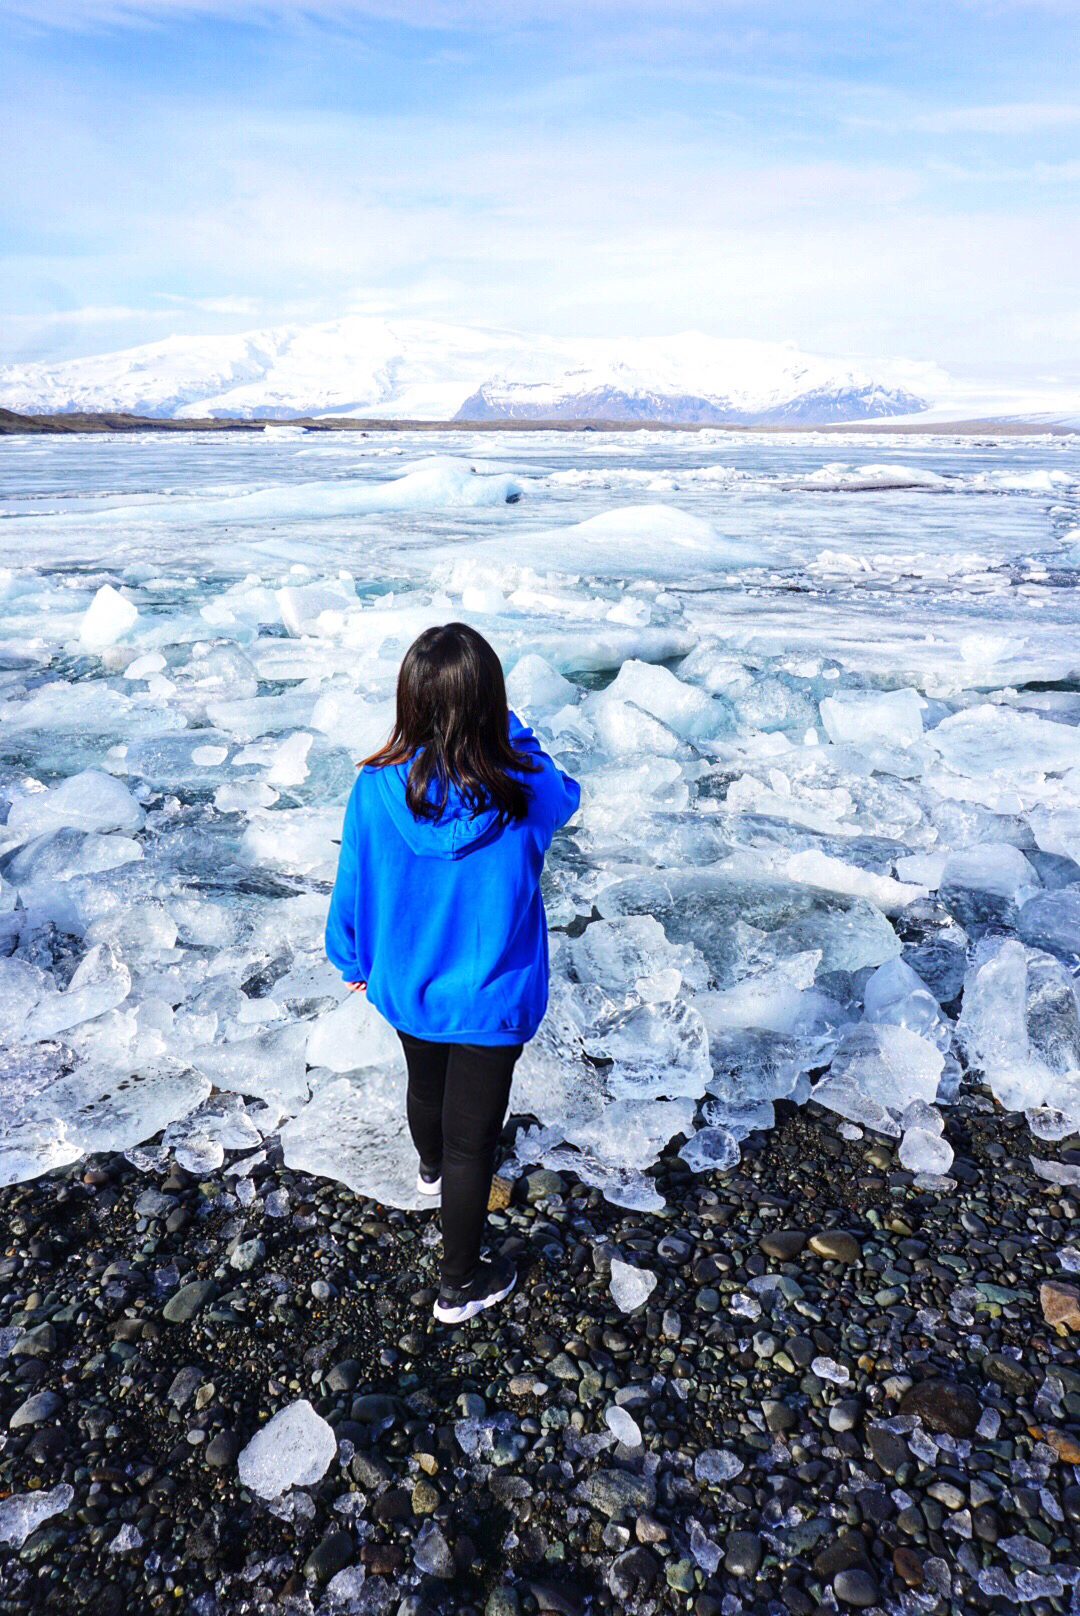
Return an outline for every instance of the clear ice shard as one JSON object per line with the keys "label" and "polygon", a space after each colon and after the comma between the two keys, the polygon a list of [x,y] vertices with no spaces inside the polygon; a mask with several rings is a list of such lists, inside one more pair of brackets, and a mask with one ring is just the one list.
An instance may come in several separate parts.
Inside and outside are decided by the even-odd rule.
{"label": "clear ice shard", "polygon": [[239,1454],[238,1465],[240,1484],[266,1499],[275,1499],[294,1487],[311,1487],[321,1480],[337,1454],[337,1441],[333,1429],[314,1409],[308,1400],[301,1399],[280,1410],[257,1432]]}
{"label": "clear ice shard", "polygon": [[46,1521],[70,1508],[74,1498],[74,1488],[68,1483],[60,1483],[56,1487],[20,1494],[13,1494],[0,1501],[0,1543],[17,1550],[21,1548],[31,1534]]}
{"label": "clear ice shard", "polygon": [[1010,1111],[1051,1108],[1080,1131],[1080,1008],[1075,981],[1060,959],[1012,938],[988,937],[977,947],[964,988],[962,1010],[956,1027],[971,1065],[982,1073],[996,1098]]}
{"label": "clear ice shard", "polygon": [[651,1270],[639,1268],[613,1257],[611,1261],[610,1289],[612,1297],[620,1311],[629,1313],[644,1305],[657,1285],[657,1276]]}

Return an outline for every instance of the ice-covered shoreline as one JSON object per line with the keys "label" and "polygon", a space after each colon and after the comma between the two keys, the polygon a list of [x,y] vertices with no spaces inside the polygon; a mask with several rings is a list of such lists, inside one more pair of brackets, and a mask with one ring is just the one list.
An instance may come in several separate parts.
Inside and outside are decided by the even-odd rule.
{"label": "ice-covered shoreline", "polygon": [[944,1111],[970,1063],[1002,1101],[1066,1151],[1080,1123],[1080,1044],[1075,977],[1080,944],[1080,652],[1077,648],[1080,455],[1069,442],[904,445],[903,458],[837,462],[836,439],[704,444],[686,441],[477,441],[477,459],[426,454],[432,443],[129,441],[100,453],[91,440],[3,444],[0,507],[0,1028],[13,1076],[0,1118],[0,1177],[10,1182],[108,1148],[209,1170],[281,1133],[287,1161],[398,1206],[412,1203],[395,1040],[361,999],[347,999],[321,954],[321,924],[352,762],[386,730],[399,655],[425,623],[463,615],[491,636],[507,666],[512,700],[585,787],[582,814],[555,847],[546,893],[553,934],[552,1008],[521,1064],[514,1105],[539,1120],[518,1142],[518,1162],[568,1167],[623,1206],[659,1205],[648,1169],[676,1135],[693,1167],[728,1166],[778,1098],[818,1098],[855,1126],[901,1139],[901,1161],[940,1180],[953,1159]]}

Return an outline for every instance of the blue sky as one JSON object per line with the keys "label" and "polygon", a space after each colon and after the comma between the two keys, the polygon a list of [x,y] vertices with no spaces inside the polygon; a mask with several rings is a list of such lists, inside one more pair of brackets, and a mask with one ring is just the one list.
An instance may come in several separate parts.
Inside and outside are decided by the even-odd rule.
{"label": "blue sky", "polygon": [[304,5],[207,0],[6,0],[0,27],[0,362],[93,353],[176,334],[225,331],[367,311],[565,334],[645,334],[697,328],[719,335],[776,338],[847,357],[931,359],[965,375],[1016,380],[1080,380],[1080,7],[1072,0],[900,0],[893,5],[787,0],[483,0],[310,0]]}

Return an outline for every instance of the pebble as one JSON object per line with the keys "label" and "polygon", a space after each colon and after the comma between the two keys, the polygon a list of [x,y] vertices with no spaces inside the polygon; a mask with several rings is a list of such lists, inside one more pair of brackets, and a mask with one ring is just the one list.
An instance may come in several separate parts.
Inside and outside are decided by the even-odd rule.
{"label": "pebble", "polygon": [[826,1230],[814,1233],[810,1238],[809,1243],[810,1250],[816,1255],[824,1259],[847,1265],[859,1262],[863,1251],[858,1240],[848,1232],[836,1230]]}
{"label": "pebble", "polygon": [[878,1584],[873,1576],[867,1571],[857,1568],[852,1568],[838,1573],[833,1580],[833,1591],[841,1602],[855,1608],[866,1608],[876,1604],[879,1598]]}
{"label": "pebble", "polygon": [[163,1319],[171,1323],[187,1323],[194,1319],[216,1295],[216,1286],[212,1280],[196,1280],[184,1285],[171,1297],[162,1310]]}

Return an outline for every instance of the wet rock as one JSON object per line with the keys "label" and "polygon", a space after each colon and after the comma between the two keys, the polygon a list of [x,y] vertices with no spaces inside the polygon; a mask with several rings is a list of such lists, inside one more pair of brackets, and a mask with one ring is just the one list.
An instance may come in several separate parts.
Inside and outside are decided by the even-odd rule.
{"label": "wet rock", "polygon": [[755,1533],[744,1530],[736,1530],[728,1534],[725,1542],[724,1567],[730,1575],[739,1578],[752,1578],[756,1576],[763,1560],[763,1546],[760,1539]]}
{"label": "wet rock", "polygon": [[208,1279],[193,1281],[183,1286],[171,1297],[162,1310],[162,1317],[170,1323],[181,1324],[191,1321],[216,1297],[217,1289],[213,1281]]}
{"label": "wet rock", "polygon": [[611,1520],[621,1520],[626,1514],[652,1509],[656,1502],[656,1485],[651,1477],[633,1475],[622,1471],[598,1470],[581,1482],[575,1490],[576,1496]]}
{"label": "wet rock", "polygon": [[63,1398],[53,1391],[46,1389],[32,1395],[18,1406],[9,1421],[9,1430],[15,1431],[43,1424],[57,1416],[65,1406]]}
{"label": "wet rock", "polygon": [[354,1553],[353,1541],[349,1532],[342,1528],[334,1528],[327,1533],[306,1559],[303,1573],[321,1583],[327,1581],[352,1562]]}
{"label": "wet rock", "polygon": [[776,1260],[786,1261],[793,1259],[799,1255],[806,1245],[807,1237],[806,1232],[795,1230],[773,1232],[763,1236],[759,1242],[760,1249],[766,1255]]}
{"label": "wet rock", "polygon": [[847,1265],[859,1262],[863,1251],[858,1240],[850,1233],[838,1230],[826,1230],[817,1232],[810,1237],[809,1248],[814,1254],[824,1259]]}
{"label": "wet rock", "polygon": [[879,1596],[878,1584],[873,1576],[866,1570],[856,1568],[839,1572],[833,1580],[833,1590],[840,1602],[855,1608],[867,1608],[877,1603]]}
{"label": "wet rock", "polygon": [[929,1430],[947,1434],[957,1438],[969,1438],[973,1436],[982,1413],[982,1407],[975,1393],[963,1384],[942,1378],[934,1378],[917,1383],[904,1393],[899,1402],[898,1411],[901,1415],[918,1417]]}
{"label": "wet rock", "polygon": [[1025,1367],[1014,1359],[998,1354],[988,1353],[981,1359],[981,1367],[986,1378],[994,1381],[1015,1397],[1027,1397],[1035,1388],[1035,1378]]}
{"label": "wet rock", "polygon": [[1045,1321],[1053,1327],[1063,1326],[1071,1332],[1080,1331],[1080,1288],[1055,1280],[1043,1282],[1040,1286],[1039,1299]]}

